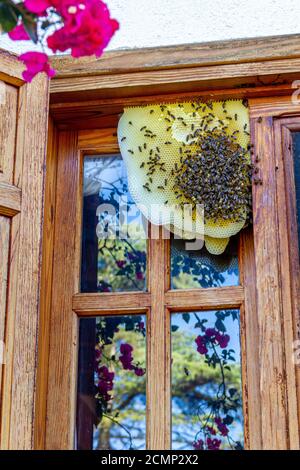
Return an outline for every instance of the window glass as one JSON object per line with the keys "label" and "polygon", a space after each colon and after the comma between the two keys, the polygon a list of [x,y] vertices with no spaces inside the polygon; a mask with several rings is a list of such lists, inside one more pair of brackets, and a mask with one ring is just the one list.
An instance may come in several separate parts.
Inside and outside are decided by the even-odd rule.
{"label": "window glass", "polygon": [[299,250],[300,248],[300,132],[298,132],[293,134],[293,138],[294,160],[294,166],[295,182],[296,194],[297,216],[298,235],[299,245]]}
{"label": "window glass", "polygon": [[172,237],[171,243],[171,289],[178,289],[201,288],[207,288],[231,286],[239,285],[238,248],[238,237],[231,238],[228,246],[223,254],[219,255],[211,255],[204,246],[201,250],[194,251],[186,250],[186,241]]}
{"label": "window glass", "polygon": [[147,225],[132,199],[128,189],[125,166],[120,155],[96,156],[84,158],[83,179],[83,212],[82,245],[81,292],[102,292],[141,291],[146,290],[146,254],[147,250],[146,229]]}

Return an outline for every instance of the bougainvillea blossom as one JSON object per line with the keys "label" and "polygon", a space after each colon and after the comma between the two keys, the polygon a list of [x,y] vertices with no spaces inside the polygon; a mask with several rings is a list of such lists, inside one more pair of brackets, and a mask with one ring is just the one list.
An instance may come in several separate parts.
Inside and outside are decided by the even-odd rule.
{"label": "bougainvillea blossom", "polygon": [[55,75],[55,71],[50,66],[47,55],[43,53],[39,52],[28,52],[20,55],[20,60],[23,61],[27,68],[23,73],[23,77],[27,82],[31,82],[36,75],[41,72],[45,72],[50,79]]}

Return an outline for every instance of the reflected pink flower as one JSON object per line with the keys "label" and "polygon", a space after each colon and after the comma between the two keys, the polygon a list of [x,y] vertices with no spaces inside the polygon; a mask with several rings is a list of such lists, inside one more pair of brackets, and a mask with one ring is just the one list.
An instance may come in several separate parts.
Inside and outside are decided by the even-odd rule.
{"label": "reflected pink flower", "polygon": [[202,439],[198,439],[200,440],[194,442],[193,445],[194,449],[199,450],[204,450],[204,441]]}
{"label": "reflected pink flower", "polygon": [[145,370],[143,368],[135,367],[134,370],[136,376],[141,376],[145,375]]}
{"label": "reflected pink flower", "polygon": [[208,451],[209,450],[220,450],[221,442],[221,440],[215,439],[207,438],[206,443]]}
{"label": "reflected pink flower", "polygon": [[195,340],[195,341],[197,345],[197,351],[202,355],[204,355],[208,353],[208,350],[206,345],[206,341],[204,336],[198,336]]}
{"label": "reflected pink flower", "polygon": [[13,29],[8,33],[9,38],[12,40],[30,40],[30,37],[24,27],[23,23],[20,23]]}
{"label": "reflected pink flower", "polygon": [[215,418],[215,422],[221,435],[225,437],[226,436],[228,435],[229,431],[229,430],[225,424],[223,422],[221,418],[217,417]]}

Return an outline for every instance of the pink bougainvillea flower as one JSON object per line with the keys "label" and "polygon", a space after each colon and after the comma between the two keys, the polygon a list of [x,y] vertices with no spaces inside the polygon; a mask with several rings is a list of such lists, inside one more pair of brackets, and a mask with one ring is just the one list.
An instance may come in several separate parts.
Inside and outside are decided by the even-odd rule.
{"label": "pink bougainvillea flower", "polygon": [[223,349],[227,348],[228,345],[230,340],[230,336],[225,334],[222,334],[218,333],[218,335],[216,337],[217,342],[218,342],[221,349]]}
{"label": "pink bougainvillea flower", "polygon": [[55,75],[55,71],[51,68],[48,61],[48,57],[46,54],[39,52],[28,52],[23,54],[19,57],[21,61],[23,61],[27,68],[23,73],[23,77],[26,82],[31,82],[34,77],[41,72],[45,72],[50,79]]}
{"label": "pink bougainvillea flower", "polygon": [[223,436],[227,436],[229,432],[229,430],[225,424],[223,422],[221,418],[217,417],[215,418],[215,422],[221,435]]}
{"label": "pink bougainvillea flower", "polygon": [[48,0],[24,0],[25,6],[27,10],[40,16],[40,15],[44,15],[48,7],[49,8],[50,7],[53,2],[52,2]]}
{"label": "pink bougainvillea flower", "polygon": [[59,51],[63,52],[70,49],[73,57],[78,57],[94,55],[100,57],[104,49],[119,26],[118,22],[110,17],[110,13],[105,3],[100,0],[70,0],[65,2],[53,1],[57,10],[63,16],[64,22],[64,26],[49,36],[47,41],[50,49],[54,52]]}
{"label": "pink bougainvillea flower", "polygon": [[13,40],[30,40],[30,37],[24,27],[23,23],[20,23],[13,29],[8,33],[9,38]]}
{"label": "pink bougainvillea flower", "polygon": [[195,340],[197,347],[197,351],[202,355],[204,355],[208,353],[208,350],[206,345],[206,341],[204,336],[198,336]]}
{"label": "pink bougainvillea flower", "polygon": [[194,442],[193,445],[194,449],[199,450],[204,450],[204,441],[202,439],[198,439],[200,440]]}

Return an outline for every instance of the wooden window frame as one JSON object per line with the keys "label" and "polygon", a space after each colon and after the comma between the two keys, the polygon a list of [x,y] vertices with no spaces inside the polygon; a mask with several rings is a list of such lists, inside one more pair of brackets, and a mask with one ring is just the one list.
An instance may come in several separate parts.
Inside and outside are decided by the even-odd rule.
{"label": "wooden window frame", "polygon": [[[204,61],[199,59],[206,46],[196,46],[189,52],[184,48],[164,48],[158,54],[155,50],[107,54],[108,60],[90,62],[84,70],[74,62],[65,59],[53,60],[60,73],[52,83],[51,99],[50,142],[48,156],[48,178],[46,190],[44,261],[42,286],[41,335],[39,357],[37,415],[35,431],[37,448],[72,449],[74,442],[77,363],[77,316],[108,314],[112,309],[138,313],[157,307],[157,318],[150,319],[149,327],[153,338],[163,330],[165,339],[161,347],[148,343],[148,361],[156,361],[159,353],[168,361],[170,334],[167,325],[171,311],[194,309],[240,308],[241,314],[241,328],[244,382],[243,387],[246,447],[253,449],[299,449],[299,398],[295,392],[300,380],[292,360],[292,345],[296,332],[297,315],[285,288],[291,281],[282,269],[287,258],[290,266],[290,256],[284,255],[287,245],[284,230],[288,233],[288,221],[279,217],[285,203],[278,188],[285,183],[276,167],[274,132],[276,117],[300,114],[300,106],[292,107],[286,96],[292,93],[292,81],[300,71],[300,61],[296,50],[290,50],[294,40],[273,38],[269,40],[250,40],[226,43],[227,58],[222,60],[220,56],[224,43],[210,47],[210,52]],[[214,289],[168,292],[166,281],[157,291],[144,294],[101,294],[105,308],[97,294],[79,294],[80,250],[80,184],[81,178],[79,153],[102,153],[117,152],[115,129],[122,107],[163,101],[174,102],[193,97],[208,99],[248,98],[250,106],[252,135],[256,155],[263,155],[259,166],[264,180],[263,186],[253,186],[254,227],[241,233],[240,253],[241,267],[241,287],[217,289],[218,300]],[[153,421],[153,413],[149,415],[148,447],[152,449],[169,448],[169,434],[165,431],[170,425],[170,416],[159,394],[163,383],[171,384],[168,370],[160,384],[155,373],[151,378],[153,388],[147,405],[149,410],[158,409],[164,426],[158,428]],[[154,252],[166,256],[165,246],[156,241]],[[162,274],[160,258],[151,267]],[[243,50],[235,60],[236,46]],[[165,397],[170,397],[170,384]],[[53,280],[60,280],[54,287]]]}

